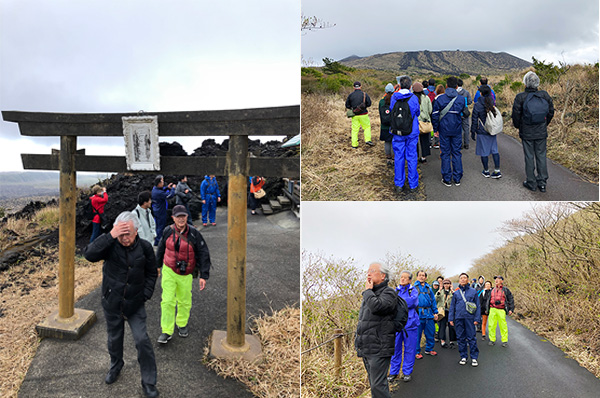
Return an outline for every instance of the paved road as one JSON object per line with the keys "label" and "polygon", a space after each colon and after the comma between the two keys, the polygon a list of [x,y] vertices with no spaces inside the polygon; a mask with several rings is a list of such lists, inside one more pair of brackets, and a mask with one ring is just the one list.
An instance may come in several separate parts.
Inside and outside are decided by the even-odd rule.
{"label": "paved road", "polygon": [[576,398],[599,397],[600,380],[572,359],[567,358],[562,351],[516,322],[508,318],[509,334],[509,346],[505,349],[498,344],[491,347],[481,340],[481,335],[477,333],[480,352],[478,361],[480,366],[473,368],[469,362],[463,366],[457,364],[460,359],[458,349],[442,349],[437,342],[435,349],[440,354],[436,357],[426,356],[416,362],[412,381],[406,383],[402,381],[395,383],[392,397],[406,397],[419,396],[428,397],[443,396],[467,398],[473,397],[500,398],[517,397]]}
{"label": "paved road", "polygon": [[[158,380],[157,387],[162,397],[232,397],[241,398],[254,396],[241,383],[221,378],[202,364],[203,351],[213,330],[226,330],[226,302],[227,240],[226,209],[219,207],[217,214],[218,226],[200,229],[209,247],[214,268],[204,291],[200,293],[196,279],[193,288],[193,304],[190,322],[190,335],[186,340],[176,336],[165,346],[158,347],[156,340],[160,333],[160,304],[161,288],[158,282],[152,299],[146,303],[148,331],[154,347],[158,369]],[[76,304],[76,308],[95,310],[98,322],[78,342],[47,339],[42,341],[19,393],[19,397],[138,397],[142,395],[136,349],[129,328],[125,332],[124,355],[125,365],[117,382],[109,386],[104,383],[104,378],[109,366],[109,358],[106,347],[106,325],[100,303],[100,289],[98,288]],[[287,305],[299,305],[299,220],[289,211],[269,216],[251,216],[248,210],[247,265],[247,316],[254,316],[280,309]]]}
{"label": "paved road", "polygon": [[[441,183],[441,177],[439,153],[439,149],[432,149],[432,155],[428,157],[428,163],[420,165],[421,177],[424,183],[427,200],[436,201],[483,201],[487,200],[536,201],[598,201],[599,195],[599,185],[586,182],[574,173],[560,165],[548,159],[548,166],[549,176],[546,193],[532,192],[523,187],[522,182],[526,179],[522,146],[520,142],[513,138],[504,134],[499,134],[498,141],[502,175],[501,179],[484,178],[481,174],[482,169],[481,158],[475,155],[475,142],[471,141],[469,150],[462,150],[464,175],[460,186],[447,187]],[[489,157],[490,169],[493,169],[493,160]]]}

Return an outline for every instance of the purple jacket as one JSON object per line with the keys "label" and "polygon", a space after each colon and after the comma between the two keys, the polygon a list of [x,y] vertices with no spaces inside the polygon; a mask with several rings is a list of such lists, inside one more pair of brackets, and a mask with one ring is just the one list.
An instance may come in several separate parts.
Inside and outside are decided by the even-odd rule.
{"label": "purple jacket", "polygon": [[420,323],[419,318],[417,311],[418,301],[418,290],[409,284],[405,286],[401,286],[401,285],[396,288],[397,294],[406,301],[408,308],[408,319],[407,323],[405,327],[406,330],[417,329]]}

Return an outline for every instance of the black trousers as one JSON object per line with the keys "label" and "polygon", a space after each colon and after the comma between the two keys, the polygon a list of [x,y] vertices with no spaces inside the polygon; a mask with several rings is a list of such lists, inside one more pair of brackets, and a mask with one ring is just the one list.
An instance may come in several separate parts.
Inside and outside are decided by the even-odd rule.
{"label": "black trousers", "polygon": [[[455,330],[454,326],[453,326],[449,324],[447,316],[444,316],[438,323],[439,328],[438,335],[439,340],[443,340],[447,343],[451,341],[456,341],[457,339]],[[446,327],[448,327],[449,334],[448,339],[446,339]]]}
{"label": "black trousers", "polygon": [[122,314],[104,311],[107,326],[108,344],[108,350],[111,360],[111,369],[121,369],[124,363],[123,358],[124,325],[126,320],[130,327],[137,349],[142,381],[146,384],[155,385],[157,380],[157,370],[155,358],[151,342],[147,333],[145,307],[142,305],[135,313],[125,319]]}
{"label": "black trousers", "polygon": [[547,151],[547,138],[535,140],[522,140],[524,155],[527,182],[534,186],[545,185],[548,178],[547,161],[546,157]]}
{"label": "black trousers", "polygon": [[363,357],[363,361],[367,372],[371,389],[371,394],[372,398],[390,398],[389,386],[387,379],[388,370],[391,362],[391,357]]}

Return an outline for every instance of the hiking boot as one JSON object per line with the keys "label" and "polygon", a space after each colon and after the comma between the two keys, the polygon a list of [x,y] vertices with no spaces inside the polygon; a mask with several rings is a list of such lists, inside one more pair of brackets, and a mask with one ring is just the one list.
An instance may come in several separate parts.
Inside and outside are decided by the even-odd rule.
{"label": "hiking boot", "polygon": [[461,358],[461,360],[459,362],[460,365],[465,365],[467,361],[467,359],[465,358]]}
{"label": "hiking boot", "polygon": [[462,147],[466,150],[468,150],[469,149],[469,145],[467,144],[466,144]]}
{"label": "hiking boot", "polygon": [[388,159],[386,163],[388,165],[386,166],[393,167],[394,165],[394,164],[392,160]]}
{"label": "hiking boot", "polygon": [[452,186],[451,182],[447,181],[446,182],[443,178],[441,181],[445,186],[450,187]]}
{"label": "hiking boot", "polygon": [[162,333],[159,337],[157,341],[158,343],[162,344],[166,344],[172,337],[173,336],[166,333]]}
{"label": "hiking boot", "polygon": [[188,337],[189,333],[188,331],[188,327],[186,326],[182,327],[179,327],[178,330],[178,335],[183,338]]}
{"label": "hiking boot", "polygon": [[455,347],[455,346],[454,342],[450,342],[449,344],[449,348],[452,349],[456,348]]}
{"label": "hiking boot", "polygon": [[419,159],[421,163],[427,163],[427,159],[424,157],[422,157]]}
{"label": "hiking boot", "polygon": [[448,344],[446,342],[442,342],[441,345],[442,348],[448,348]]}
{"label": "hiking boot", "polygon": [[117,379],[120,373],[123,366],[122,364],[120,367],[111,368],[108,372],[105,378],[105,382],[106,384],[110,384],[114,383]]}
{"label": "hiking boot", "polygon": [[358,146],[352,146],[353,149],[358,149]]}
{"label": "hiking boot", "polygon": [[486,340],[486,336],[484,335],[482,335],[482,340],[485,341]]}
{"label": "hiking boot", "polygon": [[482,174],[485,178],[490,178],[491,175],[490,174],[489,170],[484,170],[483,169]]}
{"label": "hiking boot", "polygon": [[454,181],[455,186],[460,186],[461,183],[459,179],[458,181]]}
{"label": "hiking boot", "polygon": [[494,346],[495,344],[495,342],[491,341],[489,341],[488,344],[490,346]]}
{"label": "hiking boot", "polygon": [[498,179],[502,177],[502,175],[500,171],[498,170],[499,171],[495,171],[491,174],[491,178],[496,179]]}
{"label": "hiking boot", "polygon": [[477,367],[478,365],[478,363],[476,359],[472,359],[472,367]]}
{"label": "hiking boot", "polygon": [[399,375],[395,375],[391,374],[389,375],[388,375],[387,379],[388,383],[390,383],[394,381],[398,376]]}
{"label": "hiking boot", "polygon": [[367,145],[372,147],[376,145],[371,141],[367,141],[366,143]]}
{"label": "hiking boot", "polygon": [[419,353],[420,354],[416,354],[415,358],[418,359],[422,359],[423,357],[423,355]]}
{"label": "hiking boot", "polygon": [[545,193],[546,191],[546,185],[540,184],[542,185],[538,185],[538,188],[540,192]]}
{"label": "hiking boot", "polygon": [[216,223],[214,222],[211,223],[212,226],[216,226]]}
{"label": "hiking boot", "polygon": [[506,348],[508,345],[508,343],[507,342],[503,342],[502,344],[503,345],[501,346]]}
{"label": "hiking boot", "polygon": [[[207,223],[205,223],[201,224],[205,227],[207,226]],[[253,212],[253,214],[254,214],[254,213]]]}
{"label": "hiking boot", "polygon": [[404,382],[408,382],[412,380],[412,376],[410,375],[404,375],[403,380]]}
{"label": "hiking boot", "polygon": [[142,383],[143,390],[145,396],[150,398],[154,398],[159,396],[159,393],[155,386],[156,385],[147,384],[143,382]]}
{"label": "hiking boot", "polygon": [[426,356],[427,355],[436,356],[438,355],[437,352],[432,350],[433,351],[425,351]]}

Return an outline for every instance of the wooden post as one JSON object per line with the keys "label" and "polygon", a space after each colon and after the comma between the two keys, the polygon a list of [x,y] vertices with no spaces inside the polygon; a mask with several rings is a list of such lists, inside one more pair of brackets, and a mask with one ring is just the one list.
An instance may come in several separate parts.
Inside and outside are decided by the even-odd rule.
{"label": "wooden post", "polygon": [[342,354],[342,347],[341,349],[342,341],[342,329],[337,329],[333,332],[337,335],[339,335],[334,341],[334,359],[335,375],[338,380],[341,376]]}
{"label": "wooden post", "polygon": [[60,169],[60,190],[59,213],[60,222],[59,231],[59,317],[64,319],[71,318],[74,314],[74,273],[76,209],[76,174],[75,170],[76,136],[61,136],[61,149],[59,157]]}
{"label": "wooden post", "polygon": [[247,224],[247,160],[248,138],[244,136],[230,136],[229,148],[228,225],[228,258],[227,299],[227,345],[239,348],[245,345],[245,315],[246,293],[246,248],[247,238],[246,234]]}

